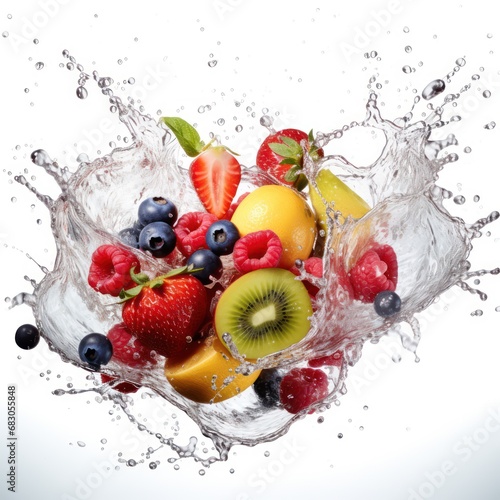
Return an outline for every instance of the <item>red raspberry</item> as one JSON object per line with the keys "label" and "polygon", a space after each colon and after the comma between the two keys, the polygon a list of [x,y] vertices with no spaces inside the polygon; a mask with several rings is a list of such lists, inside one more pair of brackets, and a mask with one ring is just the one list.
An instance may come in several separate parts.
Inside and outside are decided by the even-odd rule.
{"label": "red raspberry", "polygon": [[[309,274],[316,277],[321,278],[323,275],[323,262],[321,258],[317,257],[311,257],[303,261],[304,270]],[[318,286],[315,285],[306,279],[303,282],[310,295],[314,298],[319,290]],[[299,269],[295,265],[289,270],[298,276],[301,274]]]}
{"label": "red raspberry", "polygon": [[150,353],[150,349],[146,348],[139,340],[132,336],[130,332],[123,322],[111,327],[107,335],[113,347],[113,358],[131,367],[141,367],[145,365],[149,362],[155,364],[156,360]]}
{"label": "red raspberry", "polygon": [[136,273],[140,272],[140,265],[139,261],[135,255],[129,251],[113,245],[102,245],[96,249],[92,255],[88,278],[88,282],[91,287],[102,294],[109,294],[116,297],[123,288],[128,288],[135,285],[130,276],[130,269],[135,268]]}
{"label": "red raspberry", "polygon": [[[113,389],[124,394],[128,394],[137,392],[140,387],[134,384],[127,382],[122,382],[113,386]],[[101,374],[101,380],[103,384],[115,380],[114,378],[106,374]]]}
{"label": "red raspberry", "polygon": [[337,351],[333,353],[333,354],[309,360],[308,365],[313,368],[319,368],[325,366],[334,366],[341,367],[343,359],[343,355],[341,351]]}
{"label": "red raspberry", "polygon": [[179,218],[174,229],[177,239],[177,247],[184,256],[188,257],[197,250],[208,248],[205,238],[207,231],[211,224],[218,220],[215,215],[204,212],[188,212]]}
{"label": "red raspberry", "polygon": [[276,267],[280,260],[283,249],[280,239],[272,230],[262,230],[245,235],[236,241],[233,250],[233,256],[235,268],[241,273],[245,273],[259,269],[265,268]]}
{"label": "red raspberry", "polygon": [[326,374],[321,370],[310,368],[294,368],[283,377],[280,386],[280,401],[284,408],[289,412],[294,414],[298,413],[313,404],[325,398],[328,394],[328,379]]}
{"label": "red raspberry", "polygon": [[393,292],[396,288],[398,276],[398,268],[397,257],[393,249],[390,245],[383,245],[374,247],[363,254],[348,274],[350,279],[354,294],[354,298],[366,303],[372,303],[379,292],[388,290]]}

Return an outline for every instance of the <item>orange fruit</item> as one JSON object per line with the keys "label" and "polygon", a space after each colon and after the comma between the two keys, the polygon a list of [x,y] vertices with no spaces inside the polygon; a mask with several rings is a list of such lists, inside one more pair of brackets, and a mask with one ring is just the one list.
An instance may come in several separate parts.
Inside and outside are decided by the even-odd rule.
{"label": "orange fruit", "polygon": [[222,343],[216,335],[213,339],[209,339],[199,346],[187,359],[179,360],[167,358],[164,371],[166,378],[177,392],[190,400],[201,403],[218,403],[239,394],[253,384],[259,375],[261,370],[256,370],[247,376],[236,371],[241,362],[234,358]]}
{"label": "orange fruit", "polygon": [[316,221],[313,211],[302,196],[294,189],[280,185],[266,185],[258,188],[245,197],[236,209],[231,220],[237,228],[241,236],[261,230],[271,230],[277,234],[281,241],[283,248],[283,252],[278,266],[287,269],[291,268],[297,259],[305,260],[310,256],[317,234]]}

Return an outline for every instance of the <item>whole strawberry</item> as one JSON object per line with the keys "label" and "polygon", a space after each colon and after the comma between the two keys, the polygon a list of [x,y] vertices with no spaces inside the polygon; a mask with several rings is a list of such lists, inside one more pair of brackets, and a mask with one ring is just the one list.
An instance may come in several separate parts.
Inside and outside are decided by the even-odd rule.
{"label": "whole strawberry", "polygon": [[176,357],[184,354],[203,323],[207,312],[208,302],[206,290],[199,280],[190,275],[185,273],[186,268],[181,268],[173,271],[166,275],[150,280],[144,275],[134,275],[134,280],[138,283],[138,287],[122,292],[121,297],[125,300],[122,312],[123,321],[132,335],[136,336],[144,346],[166,357]]}
{"label": "whole strawberry", "polygon": [[314,139],[312,131],[308,134],[298,129],[288,128],[271,134],[264,139],[257,153],[256,159],[256,163],[259,168],[267,172],[275,179],[281,183],[288,185],[292,185],[301,191],[308,183],[301,171],[303,166],[303,149],[302,144],[304,144],[309,153],[314,160],[323,157],[324,153],[322,149],[317,148],[313,144]]}

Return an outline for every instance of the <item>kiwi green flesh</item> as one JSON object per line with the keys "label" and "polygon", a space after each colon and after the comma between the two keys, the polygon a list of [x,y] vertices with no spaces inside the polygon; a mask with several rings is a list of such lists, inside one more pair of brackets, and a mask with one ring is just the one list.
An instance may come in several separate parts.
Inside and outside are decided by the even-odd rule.
{"label": "kiwi green flesh", "polygon": [[231,284],[221,296],[215,314],[215,325],[218,336],[224,342],[222,335],[227,332],[241,355],[245,355],[249,359],[260,358],[282,350],[300,341],[309,331],[312,312],[311,300],[305,286],[288,270],[272,268],[253,271],[241,277]]}

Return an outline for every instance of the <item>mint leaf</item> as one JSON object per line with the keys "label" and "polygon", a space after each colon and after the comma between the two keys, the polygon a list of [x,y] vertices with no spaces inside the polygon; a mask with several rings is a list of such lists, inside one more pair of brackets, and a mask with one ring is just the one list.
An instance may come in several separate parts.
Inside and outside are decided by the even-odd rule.
{"label": "mint leaf", "polygon": [[196,157],[201,153],[205,145],[196,129],[186,121],[178,117],[162,117],[161,119],[174,134],[182,148],[189,157]]}

